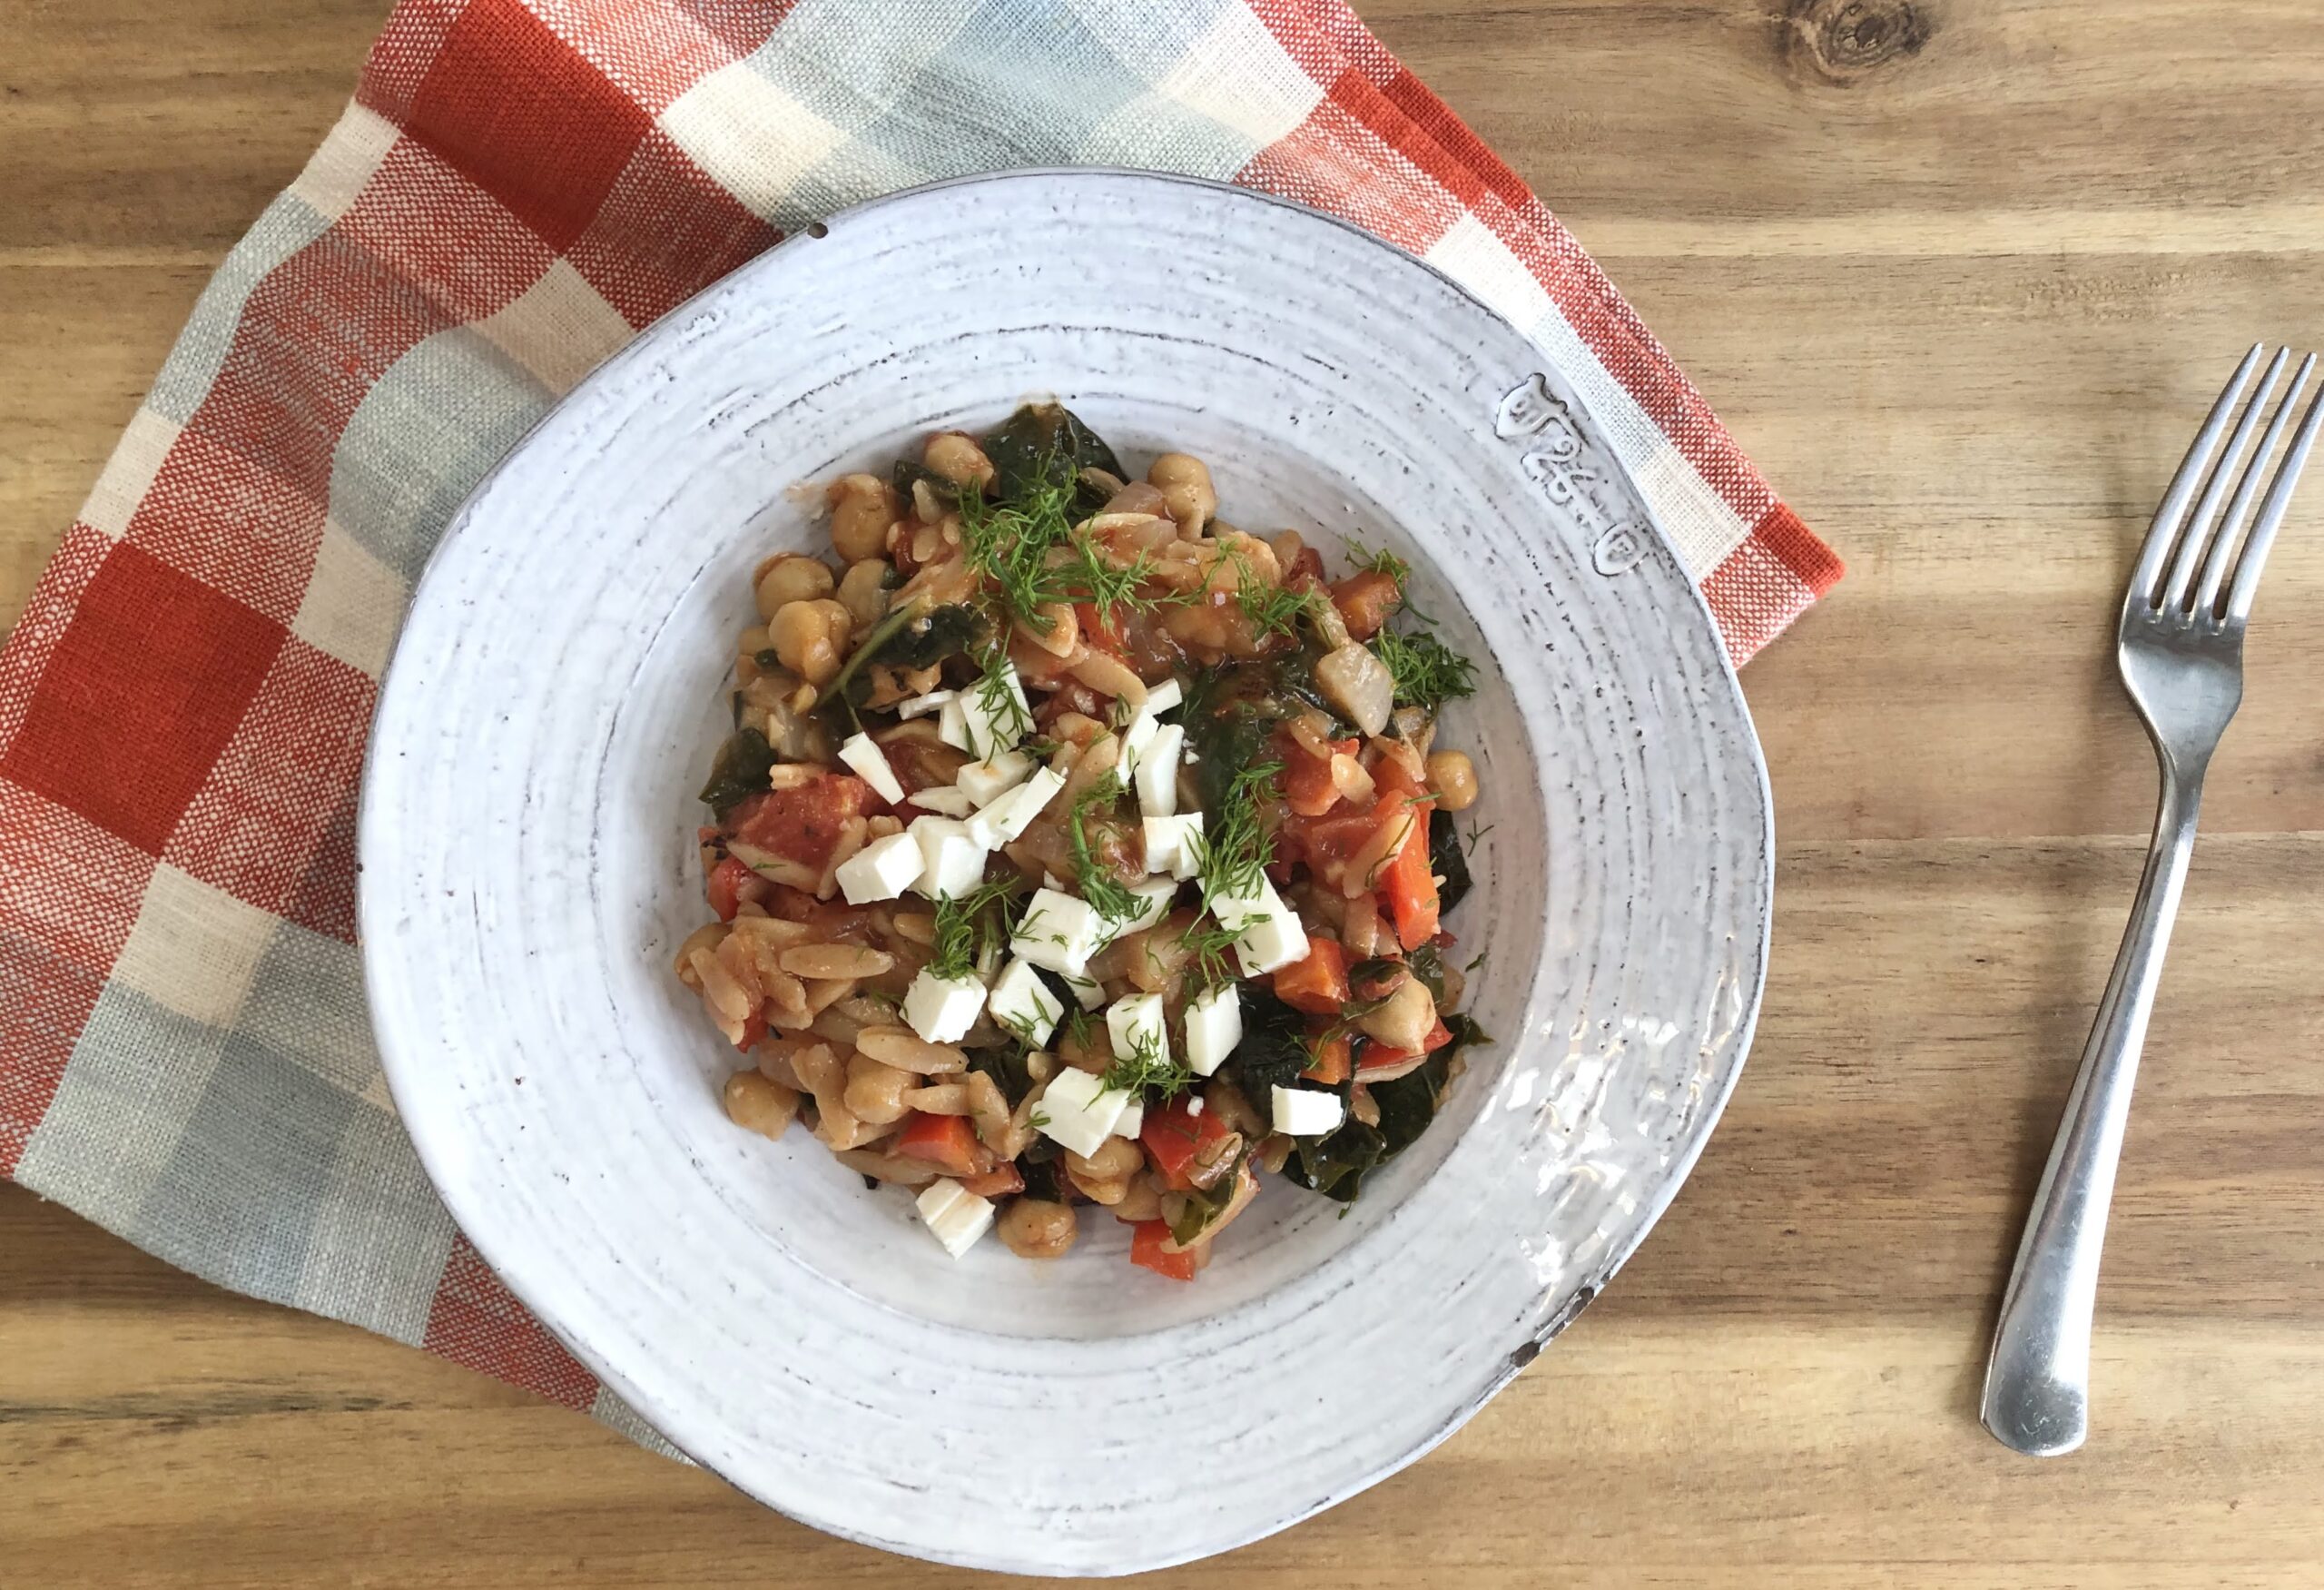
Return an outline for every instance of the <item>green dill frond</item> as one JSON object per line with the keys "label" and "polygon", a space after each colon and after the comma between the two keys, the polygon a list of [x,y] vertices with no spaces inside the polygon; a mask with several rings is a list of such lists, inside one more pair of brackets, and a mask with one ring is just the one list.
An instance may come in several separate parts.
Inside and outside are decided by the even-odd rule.
{"label": "green dill frond", "polygon": [[989,882],[964,897],[942,896],[936,903],[933,953],[927,969],[940,979],[972,975],[987,949],[1005,946],[1011,936],[1004,904],[1018,885],[1013,878]]}
{"label": "green dill frond", "polygon": [[1020,739],[1034,727],[1029,706],[1011,685],[1006,649],[995,645],[980,660],[980,676],[974,688],[981,711],[1004,744]]}
{"label": "green dill frond", "polygon": [[1118,1056],[1100,1079],[1105,1088],[1126,1091],[1142,1098],[1147,1090],[1157,1090],[1164,1100],[1171,1098],[1192,1083],[1195,1075],[1187,1065],[1164,1057],[1156,1035],[1149,1032],[1140,1032],[1128,1056]]}
{"label": "green dill frond", "polygon": [[1109,773],[1083,792],[1073,804],[1068,819],[1068,832],[1082,898],[1108,923],[1124,922],[1137,915],[1142,903],[1118,877],[1094,859],[1084,821],[1092,806],[1109,806],[1122,796],[1125,788],[1118,773]]}
{"label": "green dill frond", "polygon": [[1266,867],[1274,860],[1274,840],[1261,821],[1257,795],[1281,772],[1282,763],[1271,760],[1237,771],[1224,797],[1206,817],[1203,831],[1188,837],[1194,852],[1204,909],[1216,914],[1216,903],[1224,898],[1248,898],[1257,894]]}
{"label": "green dill frond", "polygon": [[1472,696],[1476,687],[1474,664],[1452,649],[1431,631],[1423,629],[1405,634],[1384,628],[1372,643],[1373,652],[1388,669],[1394,682],[1394,700],[1398,706],[1416,706],[1433,714],[1448,700]]}

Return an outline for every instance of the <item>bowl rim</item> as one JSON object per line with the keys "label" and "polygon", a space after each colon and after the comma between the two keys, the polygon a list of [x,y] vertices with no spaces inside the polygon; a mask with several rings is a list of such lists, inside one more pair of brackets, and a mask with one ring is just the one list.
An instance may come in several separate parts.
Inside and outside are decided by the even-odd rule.
{"label": "bowl rim", "polygon": [[[1734,1029],[1732,1052],[1621,1241],[1613,1243],[1569,1302],[1467,1391],[1447,1400],[1447,1414],[1430,1432],[1311,1503],[1305,1502],[1238,1538],[1161,1553],[1102,1573],[1105,1576],[1157,1571],[1223,1554],[1269,1537],[1351,1498],[1424,1457],[1466,1424],[1593,1302],[1667,1212],[1716,1130],[1749,1057],[1764,995],[1772,935],[1776,849],[1773,794],[1764,751],[1734,661],[1701,586],[1628,465],[1607,441],[1603,449],[1683,576],[1689,607],[1708,628],[1720,684],[1744,733],[1737,737],[1758,813],[1753,917],[1746,942],[1752,973]],[[548,405],[498,457],[452,512],[418,573],[374,699],[372,726],[380,723],[392,693],[419,687],[399,671],[411,622],[477,503],[489,494],[515,459],[609,370],[746,272],[767,271],[777,255],[820,242],[827,225],[962,189],[1095,180],[1188,187],[1316,219],[1427,272],[1534,349],[1545,370],[1557,371],[1556,357],[1473,291],[1426,259],[1344,218],[1297,200],[1237,183],[1184,173],[1108,165],[1042,165],[970,173],[894,190],[837,210],[795,231],[706,285],[635,332]],[[753,1487],[686,1451],[665,1429],[669,1415],[563,1319],[556,1300],[536,1296],[497,1259],[490,1241],[472,1231],[462,1206],[475,1202],[446,1160],[451,1150],[413,1129],[413,1077],[389,1058],[401,1040],[376,1020],[367,996],[366,1013],[398,1120],[459,1234],[547,1331],[684,1461],[704,1468],[759,1504],[822,1533],[880,1551],[980,1571],[1082,1577],[1093,1570],[882,1539],[819,1515],[812,1508],[776,1505]],[[357,927],[367,990],[378,978],[389,935],[363,931],[381,904],[381,873],[359,864],[379,843],[375,798],[384,761],[379,737],[368,735],[356,816]],[[1584,395],[1559,372],[1566,394],[1600,436],[1609,434]]]}

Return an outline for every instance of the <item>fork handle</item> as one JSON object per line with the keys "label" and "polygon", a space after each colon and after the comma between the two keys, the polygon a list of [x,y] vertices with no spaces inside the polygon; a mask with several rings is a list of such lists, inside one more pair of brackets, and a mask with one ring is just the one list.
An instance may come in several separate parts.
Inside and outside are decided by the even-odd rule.
{"label": "fork handle", "polygon": [[2173,767],[2167,760],[2154,835],[2134,907],[2025,1226],[1999,1317],[1984,1389],[1981,1421],[2004,1444],[2031,1456],[2060,1456],[2081,1447],[2086,1435],[2090,1348],[2101,1252],[2134,1081],[2171,931],[2194,844],[2204,768]]}

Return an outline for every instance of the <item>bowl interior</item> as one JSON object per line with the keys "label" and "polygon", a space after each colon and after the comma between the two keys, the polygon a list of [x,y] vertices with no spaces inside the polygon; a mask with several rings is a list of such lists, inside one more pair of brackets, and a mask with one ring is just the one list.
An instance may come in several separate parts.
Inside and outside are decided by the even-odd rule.
{"label": "bowl interior", "polygon": [[[907,1193],[870,1190],[801,1128],[773,1145],[734,1127],[720,1111],[717,1089],[739,1062],[670,973],[670,955],[705,920],[694,834],[705,816],[695,795],[714,750],[728,731],[733,637],[755,619],[748,576],[760,558],[780,550],[831,555],[815,498],[734,428],[728,454],[704,463],[728,479],[691,512],[719,514],[726,529],[636,666],[609,747],[594,931],[619,1005],[638,1014],[645,1045],[624,1057],[710,1197],[732,1210],[759,1240],[784,1249],[830,1280],[894,1309],[949,1325],[1038,1337],[1133,1335],[1234,1309],[1358,1242],[1382,1224],[1472,1119],[1507,1049],[1479,1050],[1423,1141],[1372,1179],[1351,1210],[1277,1180],[1243,1217],[1195,1287],[1167,1282],[1128,1266],[1128,1228],[1086,1208],[1075,1252],[1062,1263],[1027,1264],[990,1240],[954,1261],[921,1229]],[[1463,1002],[1489,1033],[1514,1033],[1542,945],[1539,902],[1548,895],[1545,793],[1529,775],[1533,737],[1489,644],[1422,538],[1302,447],[1318,420],[1292,391],[1224,415],[1147,392],[1091,400],[1068,392],[1072,404],[1139,471],[1160,450],[1190,451],[1211,464],[1226,521],[1265,535],[1291,528],[1324,548],[1331,576],[1344,572],[1346,545],[1391,548],[1414,565],[1413,599],[1479,667],[1479,693],[1448,710],[1439,743],[1471,751],[1485,794],[1462,823],[1482,834],[1472,858],[1475,889],[1448,919],[1456,966],[1487,953]],[[867,436],[835,437],[831,472],[885,469],[934,429],[985,429],[1033,392],[1003,390]]]}

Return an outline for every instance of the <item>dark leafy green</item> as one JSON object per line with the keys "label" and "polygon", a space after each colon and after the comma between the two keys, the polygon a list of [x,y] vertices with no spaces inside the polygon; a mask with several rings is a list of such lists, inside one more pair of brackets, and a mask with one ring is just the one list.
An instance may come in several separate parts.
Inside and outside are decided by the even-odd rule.
{"label": "dark leafy green", "polygon": [[1424,943],[1418,949],[1406,954],[1404,964],[1429,990],[1439,1005],[1443,1003],[1445,993],[1445,969],[1441,952],[1433,944]]}
{"label": "dark leafy green", "polygon": [[1020,501],[1041,486],[1072,487],[1076,496],[1070,509],[1078,518],[1102,508],[1107,494],[1079,479],[1082,469],[1095,468],[1122,479],[1124,469],[1110,447],[1061,404],[1026,404],[980,440],[984,452],[996,469],[995,493],[1002,502]]}
{"label": "dark leafy green", "polygon": [[990,1074],[1013,1111],[1032,1087],[1032,1079],[1027,1066],[1026,1052],[1020,1046],[1011,1045],[1005,1048],[977,1050],[969,1053],[970,1069]]}
{"label": "dark leafy green", "polygon": [[1294,1151],[1285,1163],[1285,1173],[1296,1183],[1340,1202],[1352,1203],[1359,1193],[1363,1177],[1383,1161],[1388,1151],[1381,1131],[1352,1119],[1333,1132],[1320,1139],[1295,1140]]}
{"label": "dark leafy green", "polygon": [[1297,1183],[1342,1202],[1353,1202],[1360,1191],[1364,1177],[1411,1146],[1425,1132],[1437,1112],[1458,1052],[1465,1046],[1489,1041],[1472,1019],[1463,1013],[1443,1018],[1453,1038],[1412,1072],[1392,1081],[1370,1084],[1368,1090],[1380,1113],[1376,1128],[1352,1119],[1324,1139],[1297,1141],[1285,1172]]}
{"label": "dark leafy green", "polygon": [[[1059,1157],[1061,1152],[1045,1138],[1037,1138],[1034,1144],[1018,1161],[1019,1173],[1025,1181],[1022,1196],[1052,1202],[1071,1202],[1059,1170]],[[1038,1155],[1034,1151],[1046,1144],[1051,1152]]]}
{"label": "dark leafy green", "polygon": [[1206,1190],[1198,1189],[1188,1192],[1178,1218],[1170,1224],[1172,1239],[1182,1246],[1190,1246],[1223,1215],[1237,1191],[1243,1175],[1239,1162]]}
{"label": "dark leafy green", "polygon": [[1314,1061],[1305,1045],[1304,1020],[1299,1012],[1278,999],[1262,984],[1253,983],[1241,987],[1243,1035],[1224,1066],[1261,1116],[1271,1118],[1271,1088],[1275,1085],[1290,1086]]}
{"label": "dark leafy green", "polygon": [[906,459],[899,459],[891,470],[891,484],[908,509],[911,505],[914,482],[926,481],[940,501],[948,504],[957,502],[960,488],[951,481],[920,464]]}
{"label": "dark leafy green", "polygon": [[939,607],[917,619],[907,611],[892,613],[875,625],[820,695],[814,710],[835,733],[850,733],[872,687],[870,668],[876,664],[918,670],[971,651],[983,641],[987,620],[971,606],[957,604]]}
{"label": "dark leafy green", "polygon": [[1439,914],[1449,914],[1472,888],[1472,879],[1452,815],[1440,810],[1433,813],[1430,821],[1429,848],[1431,871],[1444,880],[1439,890]]}
{"label": "dark leafy green", "polygon": [[767,789],[770,771],[777,759],[773,746],[760,729],[745,726],[730,735],[714,757],[709,777],[698,797],[710,806],[717,819],[723,822],[727,813],[745,796]]}

